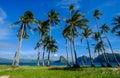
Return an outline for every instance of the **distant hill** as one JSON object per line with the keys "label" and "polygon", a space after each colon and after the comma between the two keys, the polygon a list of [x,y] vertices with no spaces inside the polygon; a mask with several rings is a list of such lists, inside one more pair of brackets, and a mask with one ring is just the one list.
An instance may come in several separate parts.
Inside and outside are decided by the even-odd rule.
{"label": "distant hill", "polygon": [[[86,56],[80,56],[82,57],[78,57],[78,62],[80,63],[84,63],[82,62],[87,63],[85,62],[89,63],[91,61],[89,60],[90,58]],[[104,56],[102,55],[100,55],[93,59],[94,62],[99,62],[99,57],[104,63],[105,61]],[[115,62],[115,60],[112,54],[110,53],[106,53],[107,56],[110,62]],[[118,61],[120,62],[120,54],[116,53],[115,54],[115,55]]]}
{"label": "distant hill", "polygon": [[[20,62],[23,63],[35,63],[36,61],[37,60],[27,59],[20,59]],[[12,60],[4,58],[0,58],[0,63],[12,63]]]}
{"label": "distant hill", "polygon": [[[80,56],[82,57],[78,57],[78,59],[77,59],[79,63],[90,63],[89,58],[90,57],[84,56]],[[20,59],[20,63],[36,63],[36,59]],[[51,62],[59,63],[63,63],[67,62],[67,60],[64,56],[60,56],[59,59],[60,60],[55,61],[51,60]],[[0,63],[12,63],[12,60],[4,58],[0,58]],[[92,60],[95,62],[99,62],[99,58],[101,58],[102,61],[105,62],[103,55],[99,55],[101,56],[98,56]],[[107,54],[108,58],[110,62],[115,62],[115,59],[114,59],[112,54],[108,53]],[[115,52],[116,57],[120,63],[120,54],[116,53]],[[47,59],[46,58],[45,63],[47,63]],[[42,60],[39,61],[42,62]]]}
{"label": "distant hill", "polygon": [[62,63],[67,62],[66,58],[64,56],[60,56],[59,60],[57,61],[54,62],[56,63]]}
{"label": "distant hill", "polygon": [[89,62],[89,57],[85,56],[82,56],[77,59],[78,61],[78,62],[82,63],[83,61],[84,63]]}
{"label": "distant hill", "polygon": [[12,61],[12,60],[4,58],[0,58],[0,63],[11,63]]}
{"label": "distant hill", "polygon": [[[115,62],[115,60],[112,54],[110,53],[108,53],[106,54],[110,62]],[[94,57],[94,62],[99,62],[99,58],[101,58],[102,61],[105,62],[104,56],[102,55],[97,56],[95,59]],[[118,61],[120,62],[120,54],[116,53],[115,54],[115,55]]]}

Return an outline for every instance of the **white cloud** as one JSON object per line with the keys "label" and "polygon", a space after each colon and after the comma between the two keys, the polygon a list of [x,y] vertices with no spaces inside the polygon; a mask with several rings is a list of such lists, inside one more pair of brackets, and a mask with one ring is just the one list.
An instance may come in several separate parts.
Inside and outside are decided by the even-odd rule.
{"label": "white cloud", "polygon": [[58,57],[58,54],[55,54],[52,56],[57,57]]}
{"label": "white cloud", "polygon": [[[120,50],[113,50],[114,53],[120,53]],[[107,49],[106,51],[107,53],[111,53],[113,52],[109,49]]]}
{"label": "white cloud", "polygon": [[57,6],[60,6],[62,8],[68,8],[72,3],[74,5],[76,9],[79,9],[80,8],[80,4],[81,0],[60,0],[62,1],[58,3]]}
{"label": "white cloud", "polygon": [[1,7],[0,10],[0,24],[4,24],[4,21],[7,16],[5,12]]}

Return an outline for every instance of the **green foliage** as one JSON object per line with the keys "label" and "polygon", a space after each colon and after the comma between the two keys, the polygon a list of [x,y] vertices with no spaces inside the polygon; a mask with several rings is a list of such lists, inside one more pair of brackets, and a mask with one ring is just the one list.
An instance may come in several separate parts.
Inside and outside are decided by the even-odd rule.
{"label": "green foliage", "polygon": [[[0,71],[0,76],[7,75],[11,76],[9,77],[12,78],[120,78],[120,71],[116,70],[112,70],[115,68],[111,69],[113,68],[75,68],[59,67],[50,67],[52,68],[43,67],[26,66],[18,68],[13,68],[9,67],[12,69],[8,70]],[[0,70],[3,67],[5,66],[0,66]],[[7,66],[6,67],[7,69]]]}
{"label": "green foliage", "polygon": [[101,11],[97,9],[94,11],[94,15],[93,15],[95,19],[99,20],[100,18],[100,16],[104,15],[100,12]]}

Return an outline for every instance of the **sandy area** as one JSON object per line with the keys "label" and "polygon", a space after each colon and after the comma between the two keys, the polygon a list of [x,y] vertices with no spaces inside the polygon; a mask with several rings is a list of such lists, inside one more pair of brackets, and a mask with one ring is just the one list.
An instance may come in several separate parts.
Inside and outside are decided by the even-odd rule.
{"label": "sandy area", "polygon": [[0,78],[9,78],[9,76],[0,76]]}

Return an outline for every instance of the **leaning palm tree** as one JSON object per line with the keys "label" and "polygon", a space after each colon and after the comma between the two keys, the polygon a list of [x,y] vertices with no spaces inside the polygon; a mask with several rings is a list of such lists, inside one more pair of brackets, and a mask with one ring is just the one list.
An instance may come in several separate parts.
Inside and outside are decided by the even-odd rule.
{"label": "leaning palm tree", "polygon": [[100,46],[103,46],[101,48],[103,49],[101,51],[104,57],[106,63],[108,67],[112,67],[111,66],[105,52],[105,48],[104,50],[105,45],[103,41],[100,39],[101,33],[99,32],[94,32],[94,37],[93,38],[98,42]]}
{"label": "leaning palm tree", "polygon": [[40,48],[43,42],[42,41],[43,36],[47,34],[48,30],[48,21],[38,21],[40,20],[36,21],[36,22],[38,25],[38,27],[34,29],[34,31],[38,30],[40,37],[39,35],[39,40],[36,45],[35,48],[36,49],[38,49],[38,53],[37,62],[37,66],[39,66],[40,62]]}
{"label": "leaning palm tree", "polygon": [[32,24],[34,21],[34,14],[30,11],[26,11],[23,16],[20,17],[20,20],[12,24],[11,27],[13,27],[15,25],[19,25],[20,23],[20,28],[18,30],[17,36],[19,40],[19,43],[18,48],[15,54],[15,60],[13,62],[13,66],[19,66],[20,50],[22,46],[22,43],[23,39],[28,39],[29,37],[27,33],[27,31],[28,27],[31,31],[32,30],[31,26],[28,24]]}
{"label": "leaning palm tree", "polygon": [[110,29],[106,24],[104,24],[99,28],[101,29],[101,33],[103,33],[104,34],[106,39],[108,43],[112,53],[115,60],[118,66],[120,66],[120,65],[115,55],[110,41],[107,35],[107,34]]}
{"label": "leaning palm tree", "polygon": [[120,27],[120,16],[116,16],[118,17],[113,18],[113,23],[111,23],[115,26],[112,28],[112,33],[116,33],[117,36],[120,36],[120,29],[119,31]]}
{"label": "leaning palm tree", "polygon": [[92,59],[90,47],[89,40],[88,40],[92,34],[92,30],[88,27],[89,28],[85,28],[83,29],[84,33],[83,31],[82,36],[81,43],[84,38],[85,38],[87,42],[87,46],[89,47],[87,47],[90,59],[91,67],[95,67],[95,65],[93,63],[93,59]]}
{"label": "leaning palm tree", "polygon": [[[99,32],[100,34],[100,32],[99,28],[98,21],[100,18],[100,16],[104,15],[100,12],[101,11],[97,9],[95,10],[93,15],[96,23],[98,33]],[[103,52],[104,52],[107,63],[107,66],[110,67],[111,67],[110,62],[109,64],[109,60],[106,54],[105,48],[103,46],[102,49],[103,47]],[[99,38],[101,38],[98,40],[101,40],[99,41],[103,43],[103,42],[102,38],[101,33]]]}
{"label": "leaning palm tree", "polygon": [[105,66],[102,61],[100,57],[100,52],[102,52],[102,49],[101,42],[99,42],[95,45],[95,49],[94,52],[96,53],[97,51],[98,55],[98,58],[100,62],[101,66],[101,67],[105,67]]}

